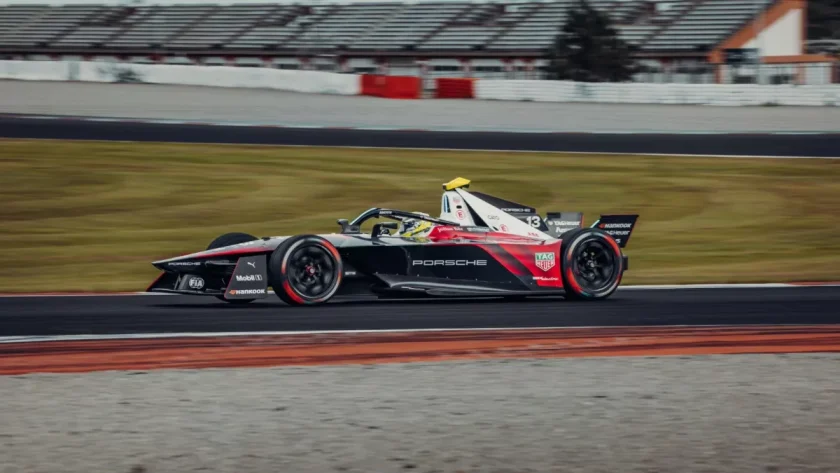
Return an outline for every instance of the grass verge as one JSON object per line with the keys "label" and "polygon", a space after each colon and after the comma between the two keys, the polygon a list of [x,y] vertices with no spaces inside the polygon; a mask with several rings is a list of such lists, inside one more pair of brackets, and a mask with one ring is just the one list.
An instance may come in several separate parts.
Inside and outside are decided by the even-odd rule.
{"label": "grass verge", "polygon": [[475,189],[538,207],[539,212],[584,210],[588,224],[601,212],[633,212],[642,215],[627,250],[632,262],[624,284],[840,280],[840,241],[836,213],[840,205],[840,160],[780,160],[505,153],[273,147],[261,146],[5,140],[0,142],[0,228],[0,241],[5,269],[0,275],[0,291],[142,290],[157,273],[149,261],[204,248],[215,236],[228,231],[244,231],[258,236],[337,231],[336,218],[349,218],[374,205],[439,213],[440,184],[457,176],[471,178]]}

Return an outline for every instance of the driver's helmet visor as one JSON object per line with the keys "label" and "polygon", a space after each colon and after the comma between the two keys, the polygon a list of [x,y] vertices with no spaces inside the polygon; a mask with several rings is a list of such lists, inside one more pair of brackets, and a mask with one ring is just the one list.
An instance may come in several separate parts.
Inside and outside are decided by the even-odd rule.
{"label": "driver's helmet visor", "polygon": [[407,219],[402,221],[399,231],[399,235],[405,237],[416,236],[421,235],[431,230],[432,224],[428,221],[413,219]]}

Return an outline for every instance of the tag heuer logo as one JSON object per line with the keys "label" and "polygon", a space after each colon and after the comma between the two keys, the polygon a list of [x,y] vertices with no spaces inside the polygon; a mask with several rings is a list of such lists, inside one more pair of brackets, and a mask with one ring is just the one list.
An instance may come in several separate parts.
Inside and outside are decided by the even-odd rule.
{"label": "tag heuer logo", "polygon": [[536,253],[535,258],[536,266],[544,271],[547,271],[555,266],[555,253]]}

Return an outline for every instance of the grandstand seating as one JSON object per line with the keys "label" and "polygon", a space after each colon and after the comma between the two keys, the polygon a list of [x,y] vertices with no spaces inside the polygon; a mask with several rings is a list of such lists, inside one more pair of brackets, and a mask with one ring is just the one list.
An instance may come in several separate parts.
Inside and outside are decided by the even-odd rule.
{"label": "grandstand seating", "polygon": [[570,2],[557,2],[559,3],[537,5],[532,12],[495,40],[488,45],[488,49],[503,50],[531,50],[544,48],[550,44],[556,36],[565,20],[568,7]]}
{"label": "grandstand seating", "polygon": [[385,21],[401,9],[405,5],[398,3],[384,3],[380,4],[354,4],[339,6],[332,10],[323,12],[311,22],[308,28],[285,45],[292,49],[330,49],[348,45],[356,40],[377,25]]}
{"label": "grandstand seating", "polygon": [[59,48],[65,47],[70,48],[95,48],[101,46],[111,38],[122,32],[126,27],[143,18],[151,11],[147,8],[138,9],[128,8],[118,9],[106,8],[100,8],[89,16],[76,28],[55,40],[52,45]]}
{"label": "grandstand seating", "polygon": [[8,9],[9,17],[5,16],[8,10],[4,9],[3,14],[0,18],[0,24],[4,24],[3,33],[0,37],[0,45],[15,45],[32,47],[49,44],[55,39],[74,30],[89,17],[105,7],[97,5],[67,5],[53,8],[45,7],[34,7],[30,9],[12,6]]}
{"label": "grandstand seating", "polygon": [[471,4],[446,2],[448,3],[424,3],[410,4],[401,8],[388,18],[374,26],[366,33],[349,45],[350,49],[359,50],[403,50],[423,42],[431,34],[441,29],[461,13],[465,13],[471,8]]}
{"label": "grandstand seating", "polygon": [[645,44],[647,49],[664,50],[690,50],[716,44],[732,32],[755,16],[760,9],[770,4],[774,0],[741,1],[725,0],[708,0],[689,6],[685,12],[674,22]]}
{"label": "grandstand seating", "polygon": [[218,9],[207,16],[200,22],[188,28],[168,43],[169,47],[180,49],[189,49],[193,48],[204,49],[211,48],[218,45],[220,47],[253,27],[254,24],[271,12],[272,8],[258,5],[236,5]]}
{"label": "grandstand seating", "polygon": [[[210,3],[142,6],[68,5],[64,6],[14,5],[0,7],[0,52],[7,53],[11,51],[34,54],[44,50],[51,53],[96,54],[102,51],[128,55],[160,50],[172,52],[227,51],[236,54],[270,52],[293,55],[305,51],[344,50],[357,54],[414,51],[426,54],[480,52],[500,56],[523,53],[535,55],[551,44],[566,19],[568,10],[577,0],[526,1],[519,3],[438,2],[398,2],[302,5],[298,4],[259,4],[219,5]],[[757,0],[673,0],[670,9],[659,12],[646,0],[589,0],[592,5],[612,18],[621,36],[644,51],[668,53],[703,50],[714,46],[750,19],[756,12]],[[762,6],[775,0],[758,0]]]}
{"label": "grandstand seating", "polygon": [[129,17],[128,21],[133,20],[133,24],[117,36],[106,43],[106,47],[127,48],[158,48],[164,45],[170,46],[175,39],[189,28],[206,19],[215,7],[208,5],[176,5],[165,7],[140,8]]}
{"label": "grandstand seating", "polygon": [[[253,8],[254,13],[258,15],[257,19],[239,35],[233,38],[222,47],[230,49],[271,49],[277,45],[284,43],[295,35],[305,31],[310,22],[328,15],[333,9],[328,9],[323,12],[310,12],[304,7],[284,5],[270,6],[260,5]],[[222,8],[219,13],[219,17],[223,19],[226,8]]]}
{"label": "grandstand seating", "polygon": [[463,13],[454,21],[441,27],[437,32],[429,37],[418,46],[418,50],[456,50],[461,49],[468,50],[481,49],[504,33],[529,16],[539,7],[535,4],[522,4],[499,9],[497,5],[482,5],[477,8],[472,8]]}

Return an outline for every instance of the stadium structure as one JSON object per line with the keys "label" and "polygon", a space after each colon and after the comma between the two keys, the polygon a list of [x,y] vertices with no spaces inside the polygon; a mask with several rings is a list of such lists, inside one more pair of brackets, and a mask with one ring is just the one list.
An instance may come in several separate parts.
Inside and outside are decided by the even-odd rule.
{"label": "stadium structure", "polygon": [[[525,79],[539,78],[546,65],[546,53],[577,0],[529,1],[455,1],[297,3],[177,4],[77,4],[55,5],[11,4],[0,7],[0,57],[7,59],[52,60],[83,60],[329,70],[351,73]],[[622,38],[638,48],[637,56],[646,71],[637,75],[637,80],[657,82],[751,82],[760,68],[771,66],[770,83],[837,83],[836,57],[828,54],[807,54],[807,0],[589,0],[590,4],[610,17]],[[755,68],[727,62],[730,50],[758,50]]]}

